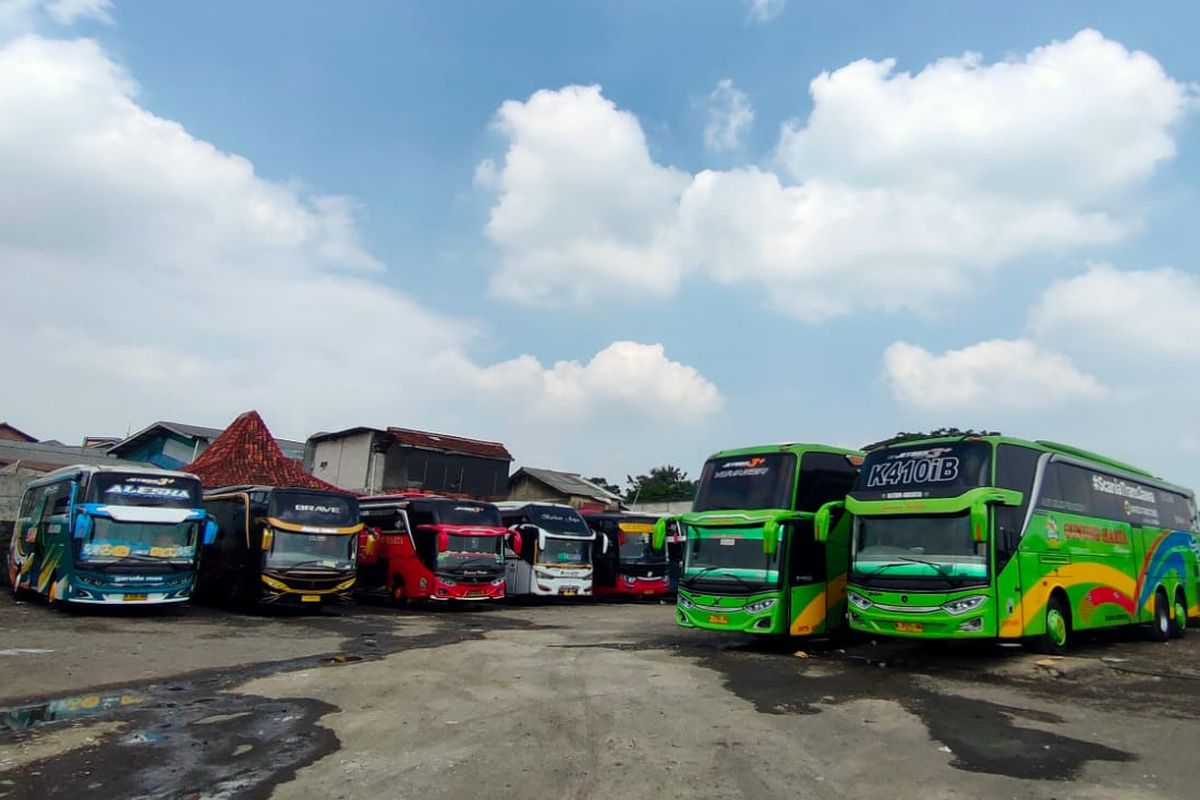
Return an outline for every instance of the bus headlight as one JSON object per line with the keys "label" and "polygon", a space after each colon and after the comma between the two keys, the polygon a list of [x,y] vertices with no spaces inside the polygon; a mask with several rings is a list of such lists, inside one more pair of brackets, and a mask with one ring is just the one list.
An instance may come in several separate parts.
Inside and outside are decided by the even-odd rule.
{"label": "bus headlight", "polygon": [[847,592],[847,598],[849,603],[856,608],[860,610],[866,610],[873,606],[873,602],[864,596],[855,592]]}
{"label": "bus headlight", "polygon": [[758,614],[766,611],[773,607],[777,602],[777,598],[767,598],[746,604],[743,609],[746,613],[753,614]]}
{"label": "bus headlight", "polygon": [[973,595],[954,600],[943,604],[942,608],[950,614],[956,616],[964,614],[975,610],[982,606],[988,599],[986,595]]}
{"label": "bus headlight", "polygon": [[681,594],[677,598],[677,603],[680,608],[687,610],[694,609],[695,605],[692,600]]}

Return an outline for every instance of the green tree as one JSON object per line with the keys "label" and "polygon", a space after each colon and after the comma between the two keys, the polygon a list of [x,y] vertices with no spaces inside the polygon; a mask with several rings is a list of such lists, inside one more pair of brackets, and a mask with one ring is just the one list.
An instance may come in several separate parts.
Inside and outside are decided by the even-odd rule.
{"label": "green tree", "polygon": [[696,482],[687,479],[687,473],[672,465],[664,465],[650,469],[648,474],[641,474],[635,477],[627,475],[627,488],[624,498],[626,502],[643,502],[682,501],[694,499],[696,488]]}
{"label": "green tree", "polygon": [[600,477],[588,477],[586,480],[616,495],[621,496],[621,490],[619,486],[610,482],[606,478]]}

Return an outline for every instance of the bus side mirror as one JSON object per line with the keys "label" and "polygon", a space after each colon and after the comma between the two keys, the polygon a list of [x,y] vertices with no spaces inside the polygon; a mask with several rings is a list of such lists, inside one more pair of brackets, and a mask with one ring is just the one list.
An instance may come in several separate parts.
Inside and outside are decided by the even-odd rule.
{"label": "bus side mirror", "polygon": [[211,515],[206,518],[203,531],[202,542],[203,545],[210,545],[214,543],[218,532],[218,526],[214,518]]}
{"label": "bus side mirror", "polygon": [[607,554],[609,547],[609,540],[607,535],[603,534],[598,534],[601,541],[601,554]]}
{"label": "bus side mirror", "polygon": [[773,556],[777,549],[777,541],[780,529],[780,523],[778,519],[773,517],[767,520],[764,524],[762,546],[764,554],[768,556]]}
{"label": "bus side mirror", "polygon": [[449,533],[443,530],[438,532],[437,546],[440,552],[448,551],[450,542]]}
{"label": "bus side mirror", "polygon": [[970,515],[971,535],[973,543],[983,543],[987,541],[986,533],[987,529],[988,515],[987,505],[984,503],[974,503],[970,509]]}
{"label": "bus side mirror", "polygon": [[82,541],[90,537],[93,521],[91,515],[84,513],[79,513],[74,529],[74,538]]}
{"label": "bus side mirror", "polygon": [[814,521],[814,539],[818,542],[827,542],[829,535],[832,515],[833,511],[843,509],[845,505],[844,501],[832,501],[824,504],[820,507],[816,513]]}
{"label": "bus side mirror", "polygon": [[654,525],[652,533],[652,549],[657,550],[662,550],[665,546],[668,521],[669,518],[664,517],[658,519]]}
{"label": "bus side mirror", "polygon": [[546,547],[546,532],[539,528],[538,537],[538,545],[539,551],[544,551]]}
{"label": "bus side mirror", "polygon": [[523,542],[521,534],[515,526],[509,530],[508,537],[508,548],[515,553],[520,553],[521,551]]}

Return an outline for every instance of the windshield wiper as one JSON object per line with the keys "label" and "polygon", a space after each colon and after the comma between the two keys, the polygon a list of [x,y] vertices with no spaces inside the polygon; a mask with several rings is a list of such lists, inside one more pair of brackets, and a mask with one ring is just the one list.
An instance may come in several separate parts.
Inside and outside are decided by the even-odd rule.
{"label": "windshield wiper", "polygon": [[[681,582],[690,587],[697,581],[710,572],[728,568],[720,566],[711,566],[703,569],[694,575],[685,577]],[[755,585],[738,576],[731,573],[721,573],[722,577],[727,577],[734,580],[744,587],[751,589],[755,589]]]}
{"label": "windshield wiper", "polygon": [[281,568],[280,569],[285,572],[298,568],[310,565],[327,566],[325,562],[328,561],[332,561],[336,564],[339,560],[335,558],[333,559],[313,559],[301,561]]}
{"label": "windshield wiper", "polygon": [[[893,568],[903,566],[907,563],[916,563],[932,567],[940,576],[949,579],[957,578],[952,571],[948,571],[944,566],[932,561],[917,558],[902,556],[895,556],[899,561],[888,563],[880,565],[869,574],[879,574]],[[856,562],[856,567],[863,562]],[[868,573],[859,573],[865,575]]]}
{"label": "windshield wiper", "polygon": [[[446,567],[457,568],[466,568],[468,565],[481,563],[487,565],[500,566],[500,562],[498,558],[472,558],[445,565]],[[452,569],[447,571],[453,571]]]}

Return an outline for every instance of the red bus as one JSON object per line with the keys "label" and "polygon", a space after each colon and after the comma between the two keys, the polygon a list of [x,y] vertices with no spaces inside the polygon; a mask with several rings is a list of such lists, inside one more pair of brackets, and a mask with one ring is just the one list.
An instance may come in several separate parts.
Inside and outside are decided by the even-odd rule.
{"label": "red bus", "polygon": [[616,512],[593,513],[585,512],[583,516],[597,536],[607,539],[608,548],[595,548],[593,556],[594,567],[593,594],[599,596],[649,597],[666,595],[669,590],[669,563],[665,548],[655,549],[652,542],[652,535],[658,516]]}
{"label": "red bus", "polygon": [[503,527],[498,509],[490,503],[430,496],[397,495],[368,497],[360,499],[360,514],[364,526],[358,551],[358,582],[356,590],[364,594],[383,594],[397,604],[426,600],[443,601],[478,601],[502,599],[505,595],[504,548],[510,536],[516,536]]}

